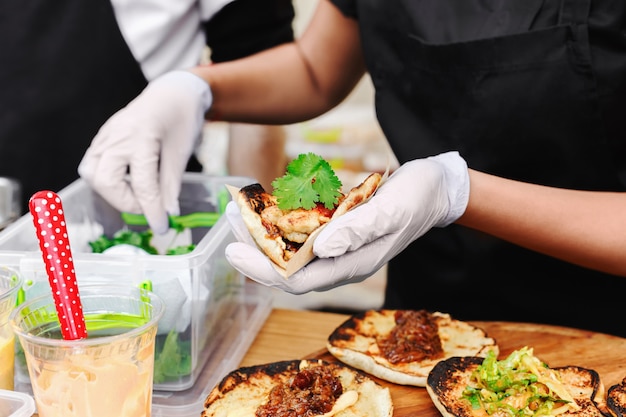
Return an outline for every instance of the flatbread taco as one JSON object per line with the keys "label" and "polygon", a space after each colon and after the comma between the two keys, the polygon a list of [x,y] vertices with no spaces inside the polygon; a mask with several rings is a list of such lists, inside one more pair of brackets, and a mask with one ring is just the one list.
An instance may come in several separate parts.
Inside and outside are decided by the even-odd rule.
{"label": "flatbread taco", "polygon": [[227,186],[240,211],[244,222],[259,249],[271,260],[277,271],[287,278],[314,259],[313,244],[316,237],[325,225],[371,198],[389,173],[371,173],[359,184],[344,194],[341,190],[342,184],[328,162],[318,155],[310,153],[300,155],[288,164],[286,174],[272,182],[273,192],[268,194],[258,182],[241,188]]}

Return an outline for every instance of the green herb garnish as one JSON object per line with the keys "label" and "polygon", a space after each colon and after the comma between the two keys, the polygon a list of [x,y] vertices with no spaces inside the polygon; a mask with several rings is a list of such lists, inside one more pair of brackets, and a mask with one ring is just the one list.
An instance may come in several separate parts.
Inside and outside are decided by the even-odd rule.
{"label": "green herb garnish", "polygon": [[153,234],[151,230],[139,232],[128,230],[118,230],[111,239],[107,235],[102,235],[94,241],[90,241],[89,244],[94,253],[101,253],[110,247],[122,244],[126,244],[138,247],[150,254],[158,254],[157,249],[150,244]]}
{"label": "green herb garnish", "polygon": [[[112,238],[102,235],[94,241],[90,241],[89,244],[93,253],[101,253],[113,246],[124,244],[135,246],[145,251],[149,254],[155,255],[159,254],[156,248],[152,246],[151,241],[153,234],[150,229],[140,232],[123,229],[115,233]],[[195,244],[172,247],[166,250],[166,255],[180,255],[192,252],[195,248]]]}
{"label": "green herb garnish", "polygon": [[301,154],[288,164],[286,174],[272,181],[273,194],[277,199],[277,205],[282,210],[286,210],[302,208],[308,210],[314,208],[318,202],[328,209],[333,209],[338,202],[341,195],[340,191],[342,184],[329,163],[320,156],[313,153]]}
{"label": "green herb garnish", "polygon": [[173,247],[166,250],[166,255],[181,255],[186,254],[191,252],[195,249],[196,245],[194,244],[190,244],[188,245],[182,245]]}

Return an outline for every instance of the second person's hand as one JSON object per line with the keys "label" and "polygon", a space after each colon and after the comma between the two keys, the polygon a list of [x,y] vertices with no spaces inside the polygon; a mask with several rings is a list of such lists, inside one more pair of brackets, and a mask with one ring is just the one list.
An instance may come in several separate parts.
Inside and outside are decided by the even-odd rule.
{"label": "second person's hand", "polygon": [[175,215],[179,214],[178,198],[186,165],[201,137],[205,114],[212,104],[212,95],[208,83],[188,71],[172,71],[150,82],[141,94],[114,115],[101,127],[84,156],[78,168],[79,175],[99,194],[113,206],[122,212],[143,213],[153,231],[158,234],[166,232],[169,228],[168,214]]}

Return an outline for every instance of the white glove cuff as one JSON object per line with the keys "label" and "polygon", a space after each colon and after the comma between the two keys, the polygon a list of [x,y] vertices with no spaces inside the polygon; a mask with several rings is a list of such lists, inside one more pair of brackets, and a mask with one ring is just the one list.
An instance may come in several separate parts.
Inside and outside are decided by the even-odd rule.
{"label": "white glove cuff", "polygon": [[153,81],[153,84],[166,83],[176,88],[185,90],[194,95],[199,96],[203,111],[205,113],[209,110],[212,104],[212,93],[209,84],[200,77],[190,72],[182,70],[175,70],[165,74]]}
{"label": "white glove cuff", "polygon": [[468,202],[470,185],[468,168],[466,162],[457,151],[452,151],[427,158],[439,163],[443,166],[445,175],[445,181],[447,188],[449,207],[447,215],[439,222],[434,227],[445,227],[453,223],[465,212]]}

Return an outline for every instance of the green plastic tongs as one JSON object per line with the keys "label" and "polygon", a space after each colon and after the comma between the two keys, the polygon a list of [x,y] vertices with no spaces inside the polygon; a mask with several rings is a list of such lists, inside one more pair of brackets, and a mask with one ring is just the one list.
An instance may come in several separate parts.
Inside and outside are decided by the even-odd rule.
{"label": "green plastic tongs", "polygon": [[[215,225],[219,219],[222,213],[224,213],[226,206],[230,199],[229,193],[226,189],[222,189],[218,194],[218,212],[196,212],[184,215],[169,216],[169,223],[170,227],[179,230],[187,228],[204,227],[211,227]],[[137,226],[149,226],[148,222],[143,214],[125,213],[121,213],[122,220],[128,225]]]}
{"label": "green plastic tongs", "polygon": [[[212,212],[196,212],[190,214],[174,216],[169,216],[169,223],[170,227],[178,230],[187,228],[206,227],[213,227],[219,219],[221,215],[220,213]],[[129,213],[125,212],[121,214],[122,219],[127,225],[138,226],[148,226],[148,222],[143,214]]]}

